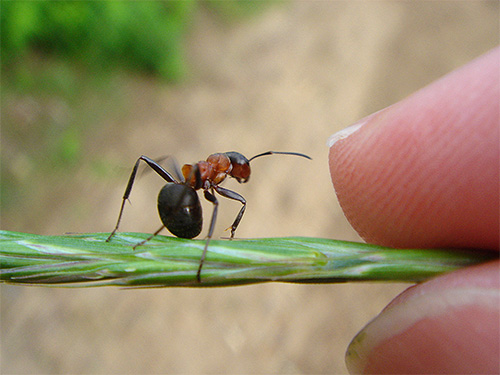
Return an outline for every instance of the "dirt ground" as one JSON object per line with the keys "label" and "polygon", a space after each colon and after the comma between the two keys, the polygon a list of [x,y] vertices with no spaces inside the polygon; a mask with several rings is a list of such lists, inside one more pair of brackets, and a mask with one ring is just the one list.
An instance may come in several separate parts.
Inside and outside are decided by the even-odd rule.
{"label": "dirt ground", "polygon": [[[35,224],[14,214],[3,220],[2,229],[50,234],[70,232],[107,232],[113,228],[130,168],[139,155],[158,156],[172,154],[181,162],[196,162],[213,152],[237,150],[249,156],[268,150],[297,151],[311,155],[313,161],[277,156],[255,160],[251,182],[240,186],[234,180],[225,185],[241,193],[248,201],[247,211],[237,232],[238,237],[310,236],[360,241],[341,212],[329,178],[326,141],[330,135],[365,116],[391,104],[494,47],[498,42],[498,2],[369,2],[293,1],[275,5],[257,17],[233,24],[222,24],[215,15],[203,10],[197,16],[188,42],[189,80],[180,86],[164,86],[144,77],[129,81],[123,93],[127,106],[127,116],[112,116],[99,126],[98,136],[86,145],[86,153],[121,166],[110,179],[96,181],[73,169],[73,181],[53,191],[46,189],[46,215]],[[215,289],[122,290],[113,288],[79,289],[54,289],[2,285],[1,290],[1,372],[5,374],[71,373],[92,374],[213,373],[346,373],[343,355],[352,337],[408,284],[360,284],[316,285],[271,284]],[[162,181],[151,173],[136,184],[120,230],[152,232],[159,226],[155,200]],[[216,235],[220,236],[236,215],[240,204],[222,200]],[[211,207],[205,204],[206,221]]]}

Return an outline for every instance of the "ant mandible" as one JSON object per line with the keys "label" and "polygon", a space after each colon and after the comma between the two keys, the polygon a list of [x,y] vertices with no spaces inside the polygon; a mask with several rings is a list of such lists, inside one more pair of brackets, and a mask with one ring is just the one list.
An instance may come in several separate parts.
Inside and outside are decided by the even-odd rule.
{"label": "ant mandible", "polygon": [[249,159],[240,153],[232,152],[210,154],[206,161],[200,161],[195,164],[185,164],[182,168],[182,174],[178,181],[156,161],[143,155],[138,158],[134,166],[124,193],[116,226],[105,242],[109,242],[118,229],[122,216],[125,204],[129,197],[141,159],[168,183],[160,191],[158,197],[158,210],[163,225],[147,239],[134,245],[133,249],[145,243],[154,237],[165,227],[177,237],[190,239],[195,237],[201,232],[203,219],[201,205],[196,190],[202,189],[205,198],[213,204],[213,209],[211,221],[196,277],[198,282],[201,282],[201,272],[208,246],[214,230],[218,208],[218,201],[215,192],[224,197],[240,202],[242,206],[231,227],[230,239],[232,239],[246,209],[246,201],[244,197],[234,191],[221,187],[220,184],[229,176],[234,178],[240,183],[246,183],[249,179],[251,171],[249,162],[258,157],[275,154],[292,155],[312,159],[304,154],[293,152],[285,152],[269,151],[256,155]]}

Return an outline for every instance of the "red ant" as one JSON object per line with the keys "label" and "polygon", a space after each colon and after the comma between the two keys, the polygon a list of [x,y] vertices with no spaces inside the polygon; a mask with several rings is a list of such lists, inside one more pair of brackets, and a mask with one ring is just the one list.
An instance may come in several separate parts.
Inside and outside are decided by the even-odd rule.
{"label": "red ant", "polygon": [[123,212],[125,203],[129,197],[141,159],[168,183],[160,191],[158,197],[158,210],[163,225],[147,239],[134,245],[133,249],[145,243],[154,237],[165,227],[174,235],[181,238],[194,238],[201,232],[203,219],[201,205],[196,190],[202,189],[205,198],[214,205],[211,221],[204,249],[200,261],[196,277],[198,282],[201,282],[201,270],[205,259],[208,246],[214,230],[218,208],[218,201],[214,193],[215,192],[224,197],[240,202],[242,206],[231,227],[230,239],[232,239],[246,209],[246,201],[244,197],[234,191],[218,186],[229,176],[235,178],[240,184],[248,181],[251,173],[250,161],[258,157],[275,154],[293,155],[311,159],[309,156],[300,153],[268,151],[254,156],[248,159],[240,153],[236,152],[216,153],[209,156],[206,161],[200,161],[195,164],[185,164],[182,168],[182,175],[178,181],[157,162],[143,155],[136,161],[129,179],[123,198],[116,226],[105,242],[109,242],[118,229]]}

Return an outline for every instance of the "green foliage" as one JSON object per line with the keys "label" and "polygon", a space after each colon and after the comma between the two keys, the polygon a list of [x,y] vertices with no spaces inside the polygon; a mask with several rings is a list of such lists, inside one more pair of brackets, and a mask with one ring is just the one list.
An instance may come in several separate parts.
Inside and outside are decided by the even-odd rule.
{"label": "green foliage", "polygon": [[[114,124],[134,110],[130,105],[129,93],[136,74],[146,73],[170,82],[180,81],[186,69],[183,51],[185,37],[200,1],[193,0],[171,1],[79,1],[58,0],[54,1],[0,0],[0,37],[2,80],[1,120],[2,124],[2,144],[2,164],[0,180],[0,207],[9,219],[22,216],[22,205],[30,206],[30,217],[37,223],[37,214],[44,215],[48,208],[38,202],[47,200],[46,195],[56,181],[61,187],[73,180],[72,168],[77,166],[81,174],[87,168],[87,178],[109,176],[111,167],[99,153],[89,153],[96,139],[101,139],[102,124]],[[225,1],[204,3],[216,12],[215,17],[232,20],[255,14],[255,9],[264,9],[268,1],[249,2]],[[37,188],[33,190],[33,181],[37,181]],[[157,83],[151,80],[151,87]]]}
{"label": "green foliage", "polygon": [[125,66],[132,69],[156,74],[169,80],[178,80],[184,73],[182,46],[183,38],[189,24],[195,3],[194,0],[178,1],[3,1],[1,12],[1,33],[2,65],[11,67],[24,58],[32,49],[77,60],[97,70],[104,69],[114,66]]}
{"label": "green foliage", "polygon": [[[46,55],[56,55],[81,63],[98,71],[116,67],[125,67],[133,71],[152,73],[170,81],[178,81],[185,72],[183,42],[198,2],[194,0],[170,1],[76,1],[67,0],[47,1],[2,1],[1,6],[0,24],[2,59],[1,66],[18,69],[18,63],[22,61],[33,51],[39,51]],[[275,1],[220,1],[206,0],[202,2],[227,19],[238,19],[258,13]]]}

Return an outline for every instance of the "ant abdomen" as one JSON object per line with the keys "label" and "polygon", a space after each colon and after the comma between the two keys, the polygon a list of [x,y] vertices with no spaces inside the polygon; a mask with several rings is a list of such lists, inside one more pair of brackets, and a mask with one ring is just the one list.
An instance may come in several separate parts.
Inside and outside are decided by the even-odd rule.
{"label": "ant abdomen", "polygon": [[158,197],[158,210],[162,222],[169,231],[177,237],[190,239],[195,237],[201,232],[203,219],[202,214],[202,208],[196,191],[190,187],[182,184],[168,183],[160,191]]}

